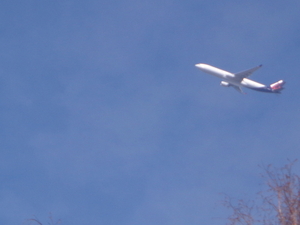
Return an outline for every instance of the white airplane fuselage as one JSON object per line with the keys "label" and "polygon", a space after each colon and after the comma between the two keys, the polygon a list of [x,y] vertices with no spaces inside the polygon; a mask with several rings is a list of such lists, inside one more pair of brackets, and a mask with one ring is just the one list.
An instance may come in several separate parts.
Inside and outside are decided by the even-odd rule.
{"label": "white airplane fuselage", "polygon": [[215,67],[205,64],[199,63],[201,64],[196,64],[195,66],[204,72],[211,75],[218,77],[222,79],[221,85],[227,87],[232,86],[239,90],[241,92],[243,91],[239,88],[244,87],[258,91],[273,93],[280,93],[280,90],[284,89],[282,87],[285,82],[282,80],[279,81],[271,85],[268,86],[255,81],[251,80],[247,78],[246,77],[253,73],[256,70],[261,67],[261,65],[255,68],[249,70],[242,73],[235,74]]}

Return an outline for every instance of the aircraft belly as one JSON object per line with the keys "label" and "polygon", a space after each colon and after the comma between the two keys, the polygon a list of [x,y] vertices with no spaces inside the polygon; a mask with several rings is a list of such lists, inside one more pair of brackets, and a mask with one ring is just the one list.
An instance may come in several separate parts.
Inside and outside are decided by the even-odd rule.
{"label": "aircraft belly", "polygon": [[221,78],[225,78],[227,74],[225,72],[215,71],[208,71],[206,72],[214,76]]}
{"label": "aircraft belly", "polygon": [[232,85],[240,87],[244,86],[244,84],[243,86],[241,82],[239,82],[235,81],[237,80],[231,79],[224,79],[224,80]]}
{"label": "aircraft belly", "polygon": [[245,87],[254,89],[259,88],[263,88],[267,86],[265,85],[252,80],[245,78],[244,78],[241,83],[241,85]]}
{"label": "aircraft belly", "polygon": [[214,76],[224,79],[233,77],[234,75],[231,73],[224,70],[219,69],[208,65],[204,65],[204,64],[198,67],[202,70],[202,71]]}

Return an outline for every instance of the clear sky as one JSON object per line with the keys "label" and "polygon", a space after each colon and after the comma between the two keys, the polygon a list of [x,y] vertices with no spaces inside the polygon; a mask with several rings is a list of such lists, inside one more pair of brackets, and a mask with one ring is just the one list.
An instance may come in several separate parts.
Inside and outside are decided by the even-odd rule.
{"label": "clear sky", "polygon": [[[25,219],[35,216],[45,223],[50,212],[65,225],[99,224],[112,225],[173,225],[226,224],[224,218],[230,213],[220,205],[224,193],[234,197],[252,196],[261,189],[260,164],[280,166],[299,157],[300,133],[300,1],[256,0],[251,1],[151,0],[50,0],[1,0],[0,5],[0,114],[0,140],[1,146],[0,169],[0,224],[10,225],[21,224]],[[267,85],[283,78],[286,82],[286,88],[281,95],[269,94],[246,90],[247,95],[243,95],[231,88],[221,88],[219,79],[205,74],[195,67],[195,63],[206,63],[233,72],[238,72],[262,64],[262,68],[254,73],[251,78]]]}

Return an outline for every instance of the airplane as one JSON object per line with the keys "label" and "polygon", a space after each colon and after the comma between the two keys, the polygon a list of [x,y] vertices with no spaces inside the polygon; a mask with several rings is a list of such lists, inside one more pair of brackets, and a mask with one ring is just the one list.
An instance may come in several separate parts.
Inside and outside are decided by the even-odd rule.
{"label": "airplane", "polygon": [[208,74],[221,78],[224,81],[221,81],[220,85],[224,87],[232,87],[234,88],[241,93],[246,94],[242,91],[241,87],[245,87],[253,90],[270,93],[275,93],[280,94],[283,89],[283,84],[284,86],[285,82],[286,81],[280,80],[270,85],[265,85],[249,79],[246,77],[248,77],[255,71],[262,67],[262,65],[237,73],[231,73],[227,71],[217,68],[207,64],[200,63],[195,65],[198,68],[202,71]]}

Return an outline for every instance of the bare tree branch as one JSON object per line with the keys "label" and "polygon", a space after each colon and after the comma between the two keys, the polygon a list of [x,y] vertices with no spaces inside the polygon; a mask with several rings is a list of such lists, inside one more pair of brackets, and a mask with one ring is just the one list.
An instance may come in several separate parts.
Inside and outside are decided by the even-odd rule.
{"label": "bare tree branch", "polygon": [[[29,225],[33,225],[37,224],[40,225],[44,225],[36,218],[29,218],[31,219],[27,219],[24,224]],[[55,221],[53,218],[52,214],[50,212],[49,214],[49,218],[48,216],[49,220],[48,225],[57,225],[61,223],[61,220],[59,220]]]}
{"label": "bare tree branch", "polygon": [[293,161],[281,168],[274,168],[270,165],[266,167],[263,167],[264,171],[263,178],[266,180],[267,190],[259,193],[261,200],[259,205],[253,203],[249,204],[243,200],[238,200],[234,205],[231,199],[227,197],[225,201],[225,206],[232,210],[232,215],[228,218],[229,222],[229,225],[253,225],[257,224],[270,225],[300,225],[300,177],[292,172],[292,167],[296,161]]}

